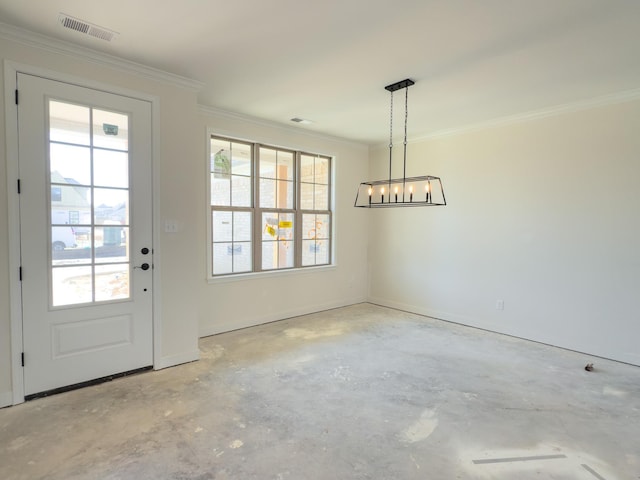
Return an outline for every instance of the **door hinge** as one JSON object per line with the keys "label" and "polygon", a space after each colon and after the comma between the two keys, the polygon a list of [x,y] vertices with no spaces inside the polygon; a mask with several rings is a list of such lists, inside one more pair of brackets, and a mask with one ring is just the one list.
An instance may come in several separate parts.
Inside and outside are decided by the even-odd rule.
{"label": "door hinge", "polygon": [[19,280],[22,281],[23,277],[22,272],[22,268],[20,265],[19,270]]}
{"label": "door hinge", "polygon": [[21,180],[19,179],[17,179],[17,193],[20,194],[21,192]]}
{"label": "door hinge", "polygon": [[21,362],[23,368],[25,365],[25,355],[23,351],[21,354]]}
{"label": "door hinge", "polygon": [[19,103],[19,92],[17,88],[15,91],[15,104],[18,105]]}

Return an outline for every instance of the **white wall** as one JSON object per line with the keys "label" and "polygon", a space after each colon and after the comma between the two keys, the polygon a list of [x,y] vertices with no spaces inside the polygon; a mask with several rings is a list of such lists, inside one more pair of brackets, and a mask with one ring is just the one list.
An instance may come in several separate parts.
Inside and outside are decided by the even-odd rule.
{"label": "white wall", "polygon": [[[0,32],[0,61],[6,60],[154,96],[159,99],[160,138],[157,143],[159,150],[154,160],[160,189],[155,192],[158,207],[157,218],[163,223],[165,218],[176,220],[181,227],[177,234],[166,234],[160,229],[158,241],[154,246],[157,254],[156,263],[160,268],[161,290],[155,292],[160,300],[156,313],[161,315],[161,343],[156,346],[157,368],[196,359],[198,355],[197,297],[201,258],[196,254],[202,242],[200,227],[202,196],[193,186],[202,182],[202,130],[199,125],[195,90],[181,87],[164,80],[152,80],[149,75],[137,74],[128,69],[106,66],[105,62],[82,59],[70,54],[56,53],[56,46],[53,41],[46,50],[33,46],[19,34],[15,42],[11,35]],[[0,104],[0,137],[3,147],[0,153],[0,406],[11,402],[11,392],[9,284],[10,276],[15,281],[15,272],[9,272],[9,227],[7,215],[8,194],[15,195],[15,191],[7,192],[4,111],[4,105]]]}
{"label": "white wall", "polygon": [[[199,252],[199,276],[203,279],[199,293],[198,315],[201,335],[208,335],[326,309],[366,301],[367,258],[366,253],[368,212],[353,208],[358,183],[368,176],[368,149],[361,145],[325,137],[311,135],[292,129],[259,122],[213,110],[203,109],[200,132],[204,133],[209,130],[215,134],[334,156],[335,182],[335,223],[336,267],[272,274],[259,274],[238,279],[217,279],[210,283],[204,281],[207,275],[206,234],[208,210],[204,204],[200,211],[199,236],[201,240]],[[198,196],[204,198],[207,183],[205,179],[196,185],[200,192]],[[206,164],[203,141],[201,172],[205,172]]]}
{"label": "white wall", "polygon": [[[456,322],[471,325],[640,365],[640,189],[637,182],[640,177],[640,100],[623,103],[409,144],[409,176],[426,174],[441,175],[449,204],[445,207],[398,209],[371,212],[369,260],[371,264],[370,301]],[[372,170],[381,178],[386,178],[387,150],[382,148],[372,151]],[[496,300],[504,299],[504,311],[496,310]]]}

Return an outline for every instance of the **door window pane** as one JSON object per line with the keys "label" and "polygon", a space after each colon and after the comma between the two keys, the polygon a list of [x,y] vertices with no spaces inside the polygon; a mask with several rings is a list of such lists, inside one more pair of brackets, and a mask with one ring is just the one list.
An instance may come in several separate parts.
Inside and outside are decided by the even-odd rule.
{"label": "door window pane", "polygon": [[107,150],[94,149],[94,154],[93,165],[94,169],[93,174],[93,182],[94,186],[111,187],[128,188],[129,184],[129,164],[127,152],[118,152]]}
{"label": "door window pane", "polygon": [[128,125],[129,119],[127,115],[119,113],[96,109],[93,109],[93,143],[94,147],[113,149],[124,151],[128,151]]}
{"label": "door window pane", "polygon": [[128,190],[94,188],[94,202],[95,224],[112,224],[129,225],[129,194]]}
{"label": "door window pane", "polygon": [[107,227],[97,226],[95,229],[95,263],[120,263],[129,261],[129,228],[120,226],[111,226]]}
{"label": "door window pane", "polygon": [[51,186],[51,195],[50,199],[51,209],[51,223],[54,225],[64,225],[72,223],[72,218],[74,223],[87,224],[91,224],[91,189],[87,187],[71,186],[58,184]]}
{"label": "door window pane", "polygon": [[50,172],[52,182],[74,184],[87,185],[91,185],[91,148],[83,146],[51,143],[49,151],[50,157]]}
{"label": "door window pane", "polygon": [[124,114],[51,100],[49,104],[49,151],[48,163],[50,194],[48,198],[50,206],[51,274],[51,297],[53,306],[58,306],[123,299],[130,297],[129,276],[129,246],[130,242],[129,193],[128,115]]}
{"label": "door window pane", "polygon": [[105,301],[123,299],[128,298],[130,294],[129,275],[129,264],[120,264],[116,265],[104,265],[95,267],[95,301]]}
{"label": "door window pane", "polygon": [[83,266],[81,267],[54,267],[52,270],[52,302],[53,306],[58,306],[75,304],[88,303],[93,301],[93,278],[91,266]]}
{"label": "door window pane", "polygon": [[85,106],[71,104],[65,102],[49,101],[49,142],[60,142],[78,145],[91,145],[90,130],[90,108]]}
{"label": "door window pane", "polygon": [[52,259],[53,265],[63,265],[91,263],[91,248],[79,248],[78,241],[76,234],[76,227],[68,226],[51,226],[52,252]]}

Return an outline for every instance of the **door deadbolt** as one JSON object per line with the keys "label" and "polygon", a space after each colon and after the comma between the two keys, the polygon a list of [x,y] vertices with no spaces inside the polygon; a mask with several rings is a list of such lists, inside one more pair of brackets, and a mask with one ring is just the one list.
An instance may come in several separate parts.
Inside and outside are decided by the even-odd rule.
{"label": "door deadbolt", "polygon": [[147,255],[149,252],[149,248],[145,247],[141,249],[141,253],[144,255]]}

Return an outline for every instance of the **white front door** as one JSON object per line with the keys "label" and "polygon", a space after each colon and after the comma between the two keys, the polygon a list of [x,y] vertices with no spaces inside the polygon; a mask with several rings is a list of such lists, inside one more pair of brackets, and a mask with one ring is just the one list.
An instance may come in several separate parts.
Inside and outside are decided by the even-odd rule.
{"label": "white front door", "polygon": [[17,77],[20,193],[20,216],[25,396],[79,383],[152,365],[152,291],[151,104],[145,101],[20,73]]}

